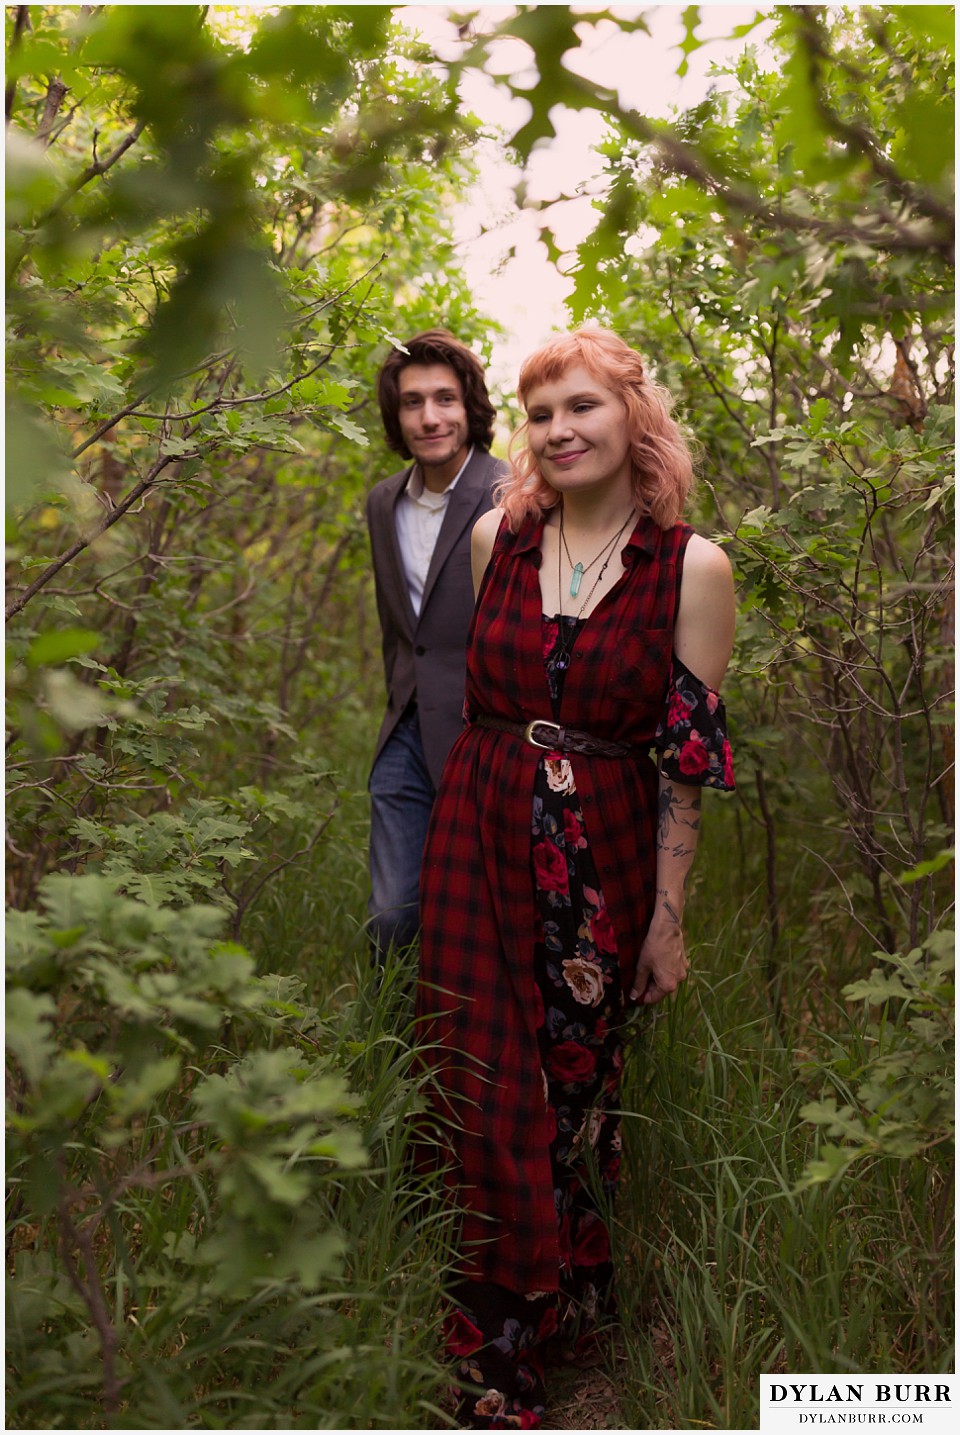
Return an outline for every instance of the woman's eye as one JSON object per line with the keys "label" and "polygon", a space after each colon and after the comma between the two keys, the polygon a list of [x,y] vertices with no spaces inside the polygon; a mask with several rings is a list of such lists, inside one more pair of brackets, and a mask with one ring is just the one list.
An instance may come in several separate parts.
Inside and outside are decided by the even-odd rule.
{"label": "woman's eye", "polygon": [[528,422],[532,425],[535,424],[539,424],[547,421],[549,415],[542,413],[538,413],[529,416]]}

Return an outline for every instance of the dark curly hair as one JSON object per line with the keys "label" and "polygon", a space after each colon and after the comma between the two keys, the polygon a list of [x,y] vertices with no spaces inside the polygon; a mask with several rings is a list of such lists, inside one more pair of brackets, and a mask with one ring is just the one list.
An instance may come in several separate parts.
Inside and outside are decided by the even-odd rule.
{"label": "dark curly hair", "polygon": [[483,367],[472,351],[445,329],[431,329],[417,334],[406,343],[407,352],[394,348],[380,369],[377,384],[377,395],[387,442],[390,448],[408,460],[412,458],[403,438],[399,421],[399,376],[402,370],[410,365],[447,365],[454,371],[460,383],[468,421],[469,441],[487,451],[491,446],[496,411],[488,398]]}

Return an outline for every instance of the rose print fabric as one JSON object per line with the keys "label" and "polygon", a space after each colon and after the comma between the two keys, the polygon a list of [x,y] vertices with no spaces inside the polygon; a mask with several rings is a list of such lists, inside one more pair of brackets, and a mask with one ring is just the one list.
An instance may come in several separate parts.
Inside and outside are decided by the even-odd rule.
{"label": "rose print fabric", "polygon": [[653,740],[659,751],[661,775],[679,783],[710,787],[726,791],[734,790],[735,784],[731,747],[727,737],[725,707],[719,694],[699,680],[674,654],[666,703]]}

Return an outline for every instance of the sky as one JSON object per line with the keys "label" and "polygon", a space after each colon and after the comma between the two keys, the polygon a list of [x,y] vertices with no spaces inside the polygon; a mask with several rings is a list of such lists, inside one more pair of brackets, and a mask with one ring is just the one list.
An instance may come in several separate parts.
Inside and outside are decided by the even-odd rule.
{"label": "sky", "polygon": [[[512,193],[521,175],[503,154],[503,143],[490,139],[477,146],[480,179],[457,207],[454,219],[458,249],[479,310],[496,316],[509,332],[495,341],[489,379],[500,390],[513,393],[521,359],[556,329],[568,326],[563,303],[573,284],[554,268],[537,236],[539,221],[536,211],[519,209]],[[668,117],[674,108],[686,109],[702,100],[710,85],[709,68],[739,53],[748,41],[727,39],[734,28],[752,17],[760,6],[702,5],[698,38],[711,40],[690,56],[688,73],[680,80],[675,74],[680,58],[684,3],[634,6],[580,6],[581,11],[607,9],[631,17],[643,13],[652,33],[626,35],[611,21],[585,28],[580,73],[618,91],[621,101],[652,117]],[[572,249],[589,233],[597,217],[590,198],[602,191],[602,160],[592,148],[603,137],[604,123],[598,113],[562,111],[554,115],[558,137],[533,154],[525,175],[531,200],[561,200],[551,207],[549,222],[562,249]],[[464,104],[486,124],[510,134],[520,127],[529,111],[525,101],[512,99],[490,76],[473,71],[460,87]],[[459,54],[456,30],[446,5],[416,5],[397,10],[397,18],[431,44],[441,60]],[[490,59],[500,74],[524,70],[529,53],[520,41],[504,42]],[[479,11],[477,28],[491,28],[510,13],[510,8],[488,6]],[[752,44],[762,40],[762,29],[749,36]]]}

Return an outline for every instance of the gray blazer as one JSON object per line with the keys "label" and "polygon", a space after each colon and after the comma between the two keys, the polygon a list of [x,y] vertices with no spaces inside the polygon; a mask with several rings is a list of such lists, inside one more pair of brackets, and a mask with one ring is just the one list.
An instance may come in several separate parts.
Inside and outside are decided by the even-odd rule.
{"label": "gray blazer", "polygon": [[416,695],[421,734],[429,772],[436,787],[449,750],[461,730],[465,685],[465,645],[474,605],[470,558],[470,537],[475,521],[493,506],[490,489],[508,466],[476,447],[450,498],[427,575],[419,619],[413,612],[396,534],[395,509],[411,471],[410,467],[378,483],[368,495],[367,510],[388,702],[376,745],[375,761],[411,698]]}

